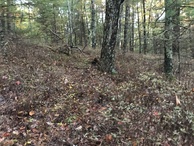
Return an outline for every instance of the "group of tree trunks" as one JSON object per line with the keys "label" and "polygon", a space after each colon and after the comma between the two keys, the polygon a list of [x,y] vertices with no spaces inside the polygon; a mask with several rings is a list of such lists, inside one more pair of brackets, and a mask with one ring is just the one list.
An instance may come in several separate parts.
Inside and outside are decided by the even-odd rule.
{"label": "group of tree trunks", "polygon": [[[106,3],[106,13],[104,29],[104,33],[102,46],[101,53],[101,70],[102,70],[109,73],[114,73],[115,71],[115,65],[114,67],[115,61],[115,47],[117,35],[118,26],[118,22],[120,10],[120,7],[124,0],[107,0]],[[179,19],[180,13],[180,5],[179,1],[174,2],[173,0],[165,0],[165,31],[164,36],[165,40],[164,49],[164,70],[168,78],[172,76],[173,69],[173,65],[172,61],[173,57],[173,49],[177,51],[179,54],[179,45],[178,38],[180,31],[179,25],[180,21]],[[144,44],[146,45],[146,32],[144,32]],[[145,46],[144,47],[144,51],[146,51],[147,46]],[[143,5],[145,6],[145,1],[143,1]],[[145,10],[144,12],[144,21],[145,19]]]}
{"label": "group of tree trunks", "polygon": [[[124,0],[106,0],[106,7],[103,39],[101,53],[99,61],[100,63],[100,70],[110,73],[116,73],[115,64],[115,46],[117,43],[117,33],[119,24],[119,20],[121,8],[121,6]],[[179,51],[179,47],[180,25],[180,0],[165,0],[165,17],[164,40],[164,72],[168,75],[166,76],[171,76],[173,71],[173,65],[172,61],[173,57],[173,52],[177,52],[180,57]],[[0,12],[0,46],[2,51],[5,45],[5,35],[9,35],[11,33],[12,21],[9,14],[10,10],[9,4],[11,6],[13,2],[12,0],[7,0],[6,2],[2,3],[2,7],[4,7],[3,11]],[[61,45],[58,47],[53,48],[51,47],[49,48],[53,51],[70,55],[73,50],[77,50],[81,52],[83,50],[78,47],[73,45],[72,36],[70,38],[67,45]],[[96,46],[95,34],[96,32],[96,23],[95,17],[96,13],[94,10],[95,5],[93,0],[91,0],[91,33],[92,47],[95,48]],[[131,36],[128,36],[127,27],[129,24],[127,15],[130,15],[130,5],[127,0],[125,9],[126,17],[125,22],[126,26],[124,30],[124,41],[123,47],[124,53],[127,48],[126,42],[131,41]],[[143,39],[144,44],[142,48],[145,54],[147,47],[146,16],[145,5],[146,1],[144,0],[142,1],[143,7]],[[62,44],[66,44],[57,32],[55,27],[48,28],[46,32],[52,34],[54,42],[62,41]],[[71,15],[69,15],[69,27],[71,36],[73,30],[72,25]],[[53,15],[53,26],[56,26],[56,22],[55,15]],[[70,13],[71,4],[68,0],[68,12]],[[85,34],[85,29],[83,29],[83,33]],[[53,9],[55,9],[55,5],[53,5]],[[85,44],[87,45],[85,36]],[[142,47],[140,42],[140,48]],[[141,53],[141,49],[140,49],[140,53]],[[43,21],[45,20],[40,20]]]}

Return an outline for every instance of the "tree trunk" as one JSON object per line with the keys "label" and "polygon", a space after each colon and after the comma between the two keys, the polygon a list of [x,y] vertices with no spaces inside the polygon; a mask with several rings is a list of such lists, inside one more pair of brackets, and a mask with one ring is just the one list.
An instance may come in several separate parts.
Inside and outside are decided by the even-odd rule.
{"label": "tree trunk", "polygon": [[129,31],[129,26],[130,12],[130,8],[129,3],[130,2],[126,1],[125,10],[125,18],[124,33],[124,38],[123,49],[123,53],[124,55],[127,51],[128,47],[129,40],[128,42],[129,37],[128,32],[129,34],[128,29]]}
{"label": "tree trunk", "polygon": [[122,17],[123,5],[121,5],[120,8],[120,13],[118,23],[118,27],[117,36],[117,40],[116,45],[117,49],[120,49],[121,47],[122,42],[121,44],[122,39],[121,41],[122,33]]}
{"label": "tree trunk", "polygon": [[85,0],[84,1],[83,3],[82,1],[82,6],[81,10],[82,8],[81,21],[81,27],[82,29],[81,34],[83,38],[84,42],[85,43],[81,45],[83,46],[87,46],[87,38],[86,27],[86,23],[84,18],[86,17],[85,14],[86,10],[85,5]]}
{"label": "tree trunk", "polygon": [[120,11],[120,7],[124,0],[106,0],[106,12],[104,30],[103,41],[102,45],[101,54],[101,70],[110,73],[114,73],[115,71],[115,47],[117,35],[118,23],[119,15]]}
{"label": "tree trunk", "polygon": [[73,30],[72,17],[72,5],[70,1],[68,1],[68,26],[69,32],[68,30],[69,34],[69,35],[68,39],[69,37],[68,42],[69,45],[73,45]]}
{"label": "tree trunk", "polygon": [[[131,27],[131,34],[130,38],[131,36],[130,41],[130,51],[132,51],[133,53],[134,49],[134,41],[135,43],[134,39],[135,35],[134,37],[135,32],[135,28],[134,30],[135,24],[134,25],[135,21],[135,9],[136,8],[132,7],[132,14]],[[134,7],[134,0],[132,0],[132,4]]]}
{"label": "tree trunk", "polygon": [[95,50],[96,46],[96,21],[95,6],[95,0],[91,0],[91,34],[92,48],[94,48]]}
{"label": "tree trunk", "polygon": [[[57,28],[56,24],[57,26],[56,17],[56,7],[54,3],[52,7],[53,17],[52,26],[52,30],[56,35],[57,33]],[[58,43],[58,39],[57,36],[51,33],[51,42],[54,43]]]}
{"label": "tree trunk", "polygon": [[140,26],[141,28],[140,21],[140,17],[139,12],[140,14],[139,10],[138,6],[139,7],[137,4],[137,19],[138,25],[137,23],[138,27],[138,31],[139,45],[139,52],[141,55],[142,51],[142,42],[141,35],[141,31]]}
{"label": "tree trunk", "polygon": [[173,70],[173,61],[172,63],[173,57],[172,45],[173,41],[173,24],[172,20],[173,20],[172,18],[174,14],[174,7],[172,7],[174,2],[172,1],[174,0],[165,0],[165,35],[164,33],[165,37],[164,54],[164,71],[167,77],[167,78],[171,79],[172,78]]}
{"label": "tree trunk", "polygon": [[146,16],[145,3],[146,0],[143,0],[143,39],[144,41],[143,46],[144,54],[148,53],[147,52],[147,38],[146,25]]}
{"label": "tree trunk", "polygon": [[178,53],[179,55],[179,43],[180,29],[180,4],[179,0],[177,0],[174,2],[174,6],[175,12],[172,19],[173,19],[174,26],[173,27],[174,37],[172,46],[173,48],[173,53]]}
{"label": "tree trunk", "polygon": [[[0,48],[2,49],[3,45],[4,47],[5,32],[5,17],[4,16],[5,14],[3,10],[1,11],[0,12]],[[1,51],[2,51],[2,50],[1,50]]]}

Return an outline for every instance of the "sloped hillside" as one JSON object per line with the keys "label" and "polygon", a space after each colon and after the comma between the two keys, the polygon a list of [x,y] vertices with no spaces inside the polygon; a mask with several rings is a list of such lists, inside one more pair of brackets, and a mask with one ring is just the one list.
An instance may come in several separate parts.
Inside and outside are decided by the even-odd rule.
{"label": "sloped hillside", "polygon": [[116,64],[118,72],[116,75],[111,75],[98,71],[96,66],[91,63],[93,59],[99,56],[99,52],[87,48],[84,53],[76,52],[69,56],[63,54],[55,53],[44,47],[36,45],[31,45],[20,42],[12,45],[8,48],[9,52],[6,57],[1,56],[0,69],[0,145],[10,145],[21,146],[19,145],[40,146],[71,146],[75,145],[80,146],[135,146],[160,145],[164,146],[193,145],[194,141],[194,88],[185,89],[179,85],[176,79],[170,83],[165,80],[159,68],[160,64],[156,61],[156,57],[147,57],[142,55],[132,54],[127,54],[126,56],[118,55]]}

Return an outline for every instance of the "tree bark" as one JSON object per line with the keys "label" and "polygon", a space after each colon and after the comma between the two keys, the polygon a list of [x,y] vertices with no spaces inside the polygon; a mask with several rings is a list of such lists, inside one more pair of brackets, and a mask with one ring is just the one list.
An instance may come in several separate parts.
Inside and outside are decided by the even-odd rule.
{"label": "tree bark", "polygon": [[[131,26],[130,39],[130,51],[134,52],[132,51],[134,51],[134,39],[135,35],[134,37],[135,33],[135,27],[134,29],[135,25],[134,22],[135,24],[135,9],[136,8],[132,7],[132,13],[131,17],[132,15],[131,20]],[[132,4],[134,7],[134,2],[136,1],[132,0]]]}
{"label": "tree bark", "polygon": [[122,38],[121,40],[122,36],[122,17],[123,5],[120,6],[120,11],[118,23],[117,37],[117,40],[116,45],[117,49],[120,49],[122,45]]}
{"label": "tree bark", "polygon": [[124,37],[123,50],[123,54],[125,54],[126,53],[128,49],[128,45],[129,41],[128,42],[129,37],[128,32],[129,34],[128,29],[129,31],[129,26],[130,12],[130,8],[129,3],[130,2],[126,1],[125,10],[125,18],[124,33]]}
{"label": "tree bark", "polygon": [[95,9],[95,0],[91,0],[91,34],[92,48],[94,48],[95,50],[96,46],[96,20],[95,16],[96,18]]}
{"label": "tree bark", "polygon": [[145,3],[146,0],[143,0],[143,39],[144,41],[143,46],[144,54],[148,53],[147,52],[147,37],[146,24],[146,16]]}
{"label": "tree bark", "polygon": [[142,42],[141,33],[141,29],[140,26],[141,28],[140,21],[140,17],[139,12],[140,14],[139,10],[138,6],[139,7],[137,4],[137,19],[138,25],[137,23],[138,27],[138,31],[139,45],[139,52],[141,55],[142,51]]}
{"label": "tree bark", "polygon": [[120,7],[124,0],[106,0],[106,12],[104,30],[103,41],[102,45],[101,54],[101,70],[105,72],[112,73],[116,72],[115,71],[115,47],[117,35],[118,26],[118,22],[120,10]]}
{"label": "tree bark", "polygon": [[172,20],[174,13],[173,0],[165,0],[165,35],[164,33],[165,37],[164,54],[164,71],[167,77],[167,78],[171,79],[173,74],[173,61],[172,63],[173,57],[172,45],[173,41],[173,24]]}

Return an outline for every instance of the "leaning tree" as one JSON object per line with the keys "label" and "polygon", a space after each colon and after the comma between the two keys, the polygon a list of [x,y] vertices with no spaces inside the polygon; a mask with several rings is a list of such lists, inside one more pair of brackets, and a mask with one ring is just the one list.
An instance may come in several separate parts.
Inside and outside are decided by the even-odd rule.
{"label": "leaning tree", "polygon": [[106,0],[106,12],[104,28],[103,40],[101,52],[101,59],[100,57],[101,63],[101,69],[102,71],[110,73],[114,73],[115,71],[115,48],[117,35],[118,25],[119,14],[120,12],[120,7],[124,0]]}

